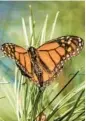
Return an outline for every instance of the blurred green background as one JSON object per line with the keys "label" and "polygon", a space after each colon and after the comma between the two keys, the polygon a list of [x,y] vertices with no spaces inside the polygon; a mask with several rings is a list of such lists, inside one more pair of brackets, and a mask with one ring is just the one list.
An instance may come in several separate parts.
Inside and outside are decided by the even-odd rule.
{"label": "blurred green background", "polygon": [[[59,13],[56,26],[55,28],[55,32],[53,36],[53,38],[56,38],[60,36],[67,35],[76,35],[82,37],[84,40],[85,32],[85,5],[84,1],[61,1],[53,2],[55,1],[49,2],[45,2],[41,1],[35,2],[25,1],[27,2],[20,1],[22,2],[14,1],[16,2],[8,1],[0,1],[0,45],[6,42],[9,42],[14,43],[27,48],[25,45],[24,36],[22,25],[22,16],[25,20],[26,26],[28,34],[28,37],[30,40],[29,35],[29,14],[30,16],[29,5],[33,6],[32,7],[34,20],[36,21],[35,34],[37,39],[38,36],[41,30],[44,23],[45,17],[48,13],[49,17],[47,30],[46,39],[47,40],[49,40],[51,30],[52,26],[52,22],[53,22],[57,11],[59,11]],[[79,75],[77,76],[75,82],[74,80],[72,85],[71,83],[71,88],[78,85],[82,81],[84,81],[84,49],[83,50],[79,55],[80,56],[75,57],[71,60],[66,63],[64,67],[63,71],[58,79],[61,86],[63,86],[70,76],[71,75],[75,73],[76,71],[82,67],[83,67],[83,69],[81,70]],[[13,82],[14,80],[15,75],[14,73],[15,63],[11,60],[6,57],[2,58],[0,58],[0,76],[1,80],[0,81],[3,81],[2,77],[3,77],[7,80]],[[2,109],[4,108],[5,110],[5,107],[7,111],[7,105],[6,105],[3,107],[1,106],[3,101],[5,104],[5,99],[1,99],[4,100],[2,101],[0,101],[0,116],[5,115],[6,118],[6,115],[7,115],[8,119],[7,121],[11,118],[11,121],[15,121],[15,118],[10,115],[8,115],[5,113],[7,112]],[[0,96],[3,96],[2,92],[0,90]],[[0,56],[4,55],[1,52],[0,51]]]}

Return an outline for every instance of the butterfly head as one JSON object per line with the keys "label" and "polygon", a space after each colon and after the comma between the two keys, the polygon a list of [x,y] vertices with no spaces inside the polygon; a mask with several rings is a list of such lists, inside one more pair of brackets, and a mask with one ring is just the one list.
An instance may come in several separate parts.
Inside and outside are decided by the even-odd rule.
{"label": "butterfly head", "polygon": [[29,51],[34,52],[35,50],[35,48],[31,46],[30,46],[28,50]]}
{"label": "butterfly head", "polygon": [[31,46],[28,50],[31,54],[32,58],[35,58],[36,56],[36,49],[35,48]]}

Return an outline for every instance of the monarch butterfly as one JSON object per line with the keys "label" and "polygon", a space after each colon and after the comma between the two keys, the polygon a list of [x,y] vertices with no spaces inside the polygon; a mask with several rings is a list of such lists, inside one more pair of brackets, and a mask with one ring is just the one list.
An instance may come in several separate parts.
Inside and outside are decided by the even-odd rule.
{"label": "monarch butterfly", "polygon": [[22,75],[26,76],[35,82],[39,84],[40,88],[41,87],[47,82],[49,83],[56,75],[58,75],[61,70],[62,70],[64,62],[67,60],[69,60],[72,56],[76,56],[79,53],[83,46],[83,39],[77,36],[62,36],[47,42],[42,45],[36,49],[37,48],[32,47],[32,46],[27,49],[29,50],[27,50],[20,46],[10,43],[6,43],[2,45],[1,49],[4,53],[5,54],[9,57],[10,57],[15,60],[16,64],[20,70],[22,74]]}

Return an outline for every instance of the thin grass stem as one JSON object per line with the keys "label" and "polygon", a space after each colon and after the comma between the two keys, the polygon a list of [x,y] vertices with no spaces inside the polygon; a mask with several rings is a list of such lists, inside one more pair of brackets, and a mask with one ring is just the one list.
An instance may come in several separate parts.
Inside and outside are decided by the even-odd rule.
{"label": "thin grass stem", "polygon": [[47,13],[44,23],[43,28],[41,33],[43,34],[41,34],[40,45],[44,43],[45,42],[46,34],[47,25],[48,19],[48,15]]}
{"label": "thin grass stem", "polygon": [[[70,83],[76,76],[79,72],[80,71],[77,71],[70,80],[69,80],[67,84],[65,84],[65,86],[58,92],[60,93],[57,93],[55,97],[50,101],[50,103],[48,103],[48,105],[44,107],[44,109],[37,115],[41,115],[40,114],[44,112],[42,111],[45,111],[49,105],[52,105],[50,104],[62,93],[60,92],[64,92],[63,91]],[[37,117],[36,116],[36,118],[37,118]]]}
{"label": "thin grass stem", "polygon": [[78,116],[74,119],[70,121],[75,121],[82,116],[85,112],[84,110],[83,112],[82,112],[78,115],[76,115]]}
{"label": "thin grass stem", "polygon": [[29,17],[29,26],[31,38],[30,45],[33,46],[35,41],[35,32],[34,27],[35,29],[35,23],[33,19],[33,14],[31,5],[29,5],[30,14],[31,14]]}
{"label": "thin grass stem", "polygon": [[22,24],[24,35],[26,46],[27,46],[31,45],[29,44],[28,37],[26,29],[25,21],[23,17],[22,18]]}
{"label": "thin grass stem", "polygon": [[72,110],[71,111],[71,112],[66,120],[67,121],[69,121],[75,109],[76,108],[79,101],[82,96],[82,95],[84,92],[84,90],[83,90],[77,99],[75,104]]}
{"label": "thin grass stem", "polygon": [[59,14],[59,10],[56,14],[54,21],[52,25],[52,26],[50,37],[50,41],[52,38],[54,33],[57,20]]}

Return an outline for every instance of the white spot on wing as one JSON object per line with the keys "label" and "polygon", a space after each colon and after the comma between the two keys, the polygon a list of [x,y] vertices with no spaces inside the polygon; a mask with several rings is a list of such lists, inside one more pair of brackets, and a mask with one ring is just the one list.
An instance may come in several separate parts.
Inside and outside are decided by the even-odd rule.
{"label": "white spot on wing", "polygon": [[64,37],[59,38],[62,39],[64,39]]}
{"label": "white spot on wing", "polygon": [[81,38],[78,38],[79,42],[83,41],[81,39]]}
{"label": "white spot on wing", "polygon": [[79,47],[80,46],[83,44],[79,43]]}
{"label": "white spot on wing", "polygon": [[71,37],[69,36],[65,37],[68,39]]}
{"label": "white spot on wing", "polygon": [[70,57],[68,53],[66,56],[68,59]]}

